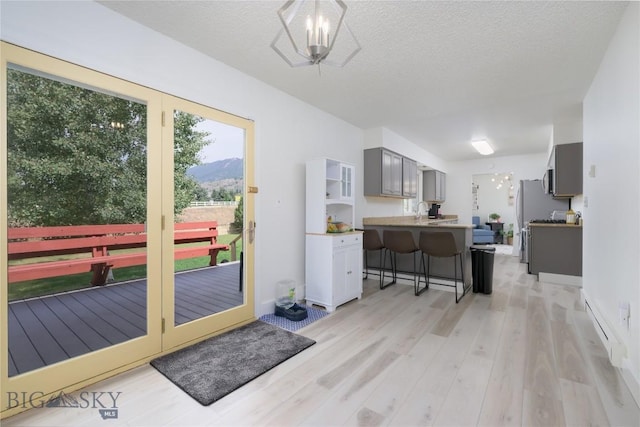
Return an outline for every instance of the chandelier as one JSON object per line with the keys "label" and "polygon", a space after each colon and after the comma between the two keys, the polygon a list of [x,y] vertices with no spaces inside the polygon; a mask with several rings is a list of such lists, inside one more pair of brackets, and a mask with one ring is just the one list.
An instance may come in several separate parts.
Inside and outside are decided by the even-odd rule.
{"label": "chandelier", "polygon": [[[354,57],[361,48],[359,43],[344,20],[347,8],[346,4],[341,0],[288,0],[277,12],[283,27],[278,33],[272,42],[271,47],[292,67],[326,64],[338,67],[342,67]],[[342,49],[328,60],[329,54],[339,49],[334,49],[338,34],[342,31],[344,35],[341,39]],[[286,43],[287,37],[290,43]]]}

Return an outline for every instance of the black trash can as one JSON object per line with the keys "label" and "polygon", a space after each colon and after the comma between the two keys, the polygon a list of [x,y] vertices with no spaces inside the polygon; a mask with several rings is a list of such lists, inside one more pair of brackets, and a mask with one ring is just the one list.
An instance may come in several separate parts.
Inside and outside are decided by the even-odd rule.
{"label": "black trash can", "polygon": [[495,252],[496,248],[487,246],[474,245],[470,247],[472,263],[473,286],[472,288],[474,293],[492,294],[492,290],[493,268]]}

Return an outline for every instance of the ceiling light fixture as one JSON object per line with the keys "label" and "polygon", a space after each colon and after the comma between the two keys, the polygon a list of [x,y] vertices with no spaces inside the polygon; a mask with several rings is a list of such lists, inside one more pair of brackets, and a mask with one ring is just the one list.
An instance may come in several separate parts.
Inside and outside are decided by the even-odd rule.
{"label": "ceiling light fixture", "polygon": [[487,140],[482,139],[484,140],[478,140],[470,142],[473,146],[480,154],[485,155],[489,155],[494,153],[494,151],[487,141]]}
{"label": "ceiling light fixture", "polygon": [[[357,40],[344,20],[347,8],[346,4],[341,0],[288,0],[277,12],[283,27],[278,33],[272,42],[271,47],[292,67],[326,64],[339,67],[343,67],[349,61],[360,51],[361,47]],[[343,32],[349,38],[341,37],[341,43],[348,44],[351,38],[351,47],[346,52],[342,52],[346,57],[335,61],[327,60],[328,55],[333,51],[338,35],[344,27]],[[293,60],[285,52],[285,45],[293,48]],[[287,44],[283,33],[286,33],[291,44]],[[296,55],[300,56],[304,60],[296,62]]]}

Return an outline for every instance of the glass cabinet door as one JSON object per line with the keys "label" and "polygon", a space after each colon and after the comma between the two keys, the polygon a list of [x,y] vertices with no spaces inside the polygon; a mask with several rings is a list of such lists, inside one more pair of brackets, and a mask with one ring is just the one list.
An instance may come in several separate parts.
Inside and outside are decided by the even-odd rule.
{"label": "glass cabinet door", "polygon": [[341,197],[347,199],[352,199],[352,181],[353,169],[351,166],[341,165]]}

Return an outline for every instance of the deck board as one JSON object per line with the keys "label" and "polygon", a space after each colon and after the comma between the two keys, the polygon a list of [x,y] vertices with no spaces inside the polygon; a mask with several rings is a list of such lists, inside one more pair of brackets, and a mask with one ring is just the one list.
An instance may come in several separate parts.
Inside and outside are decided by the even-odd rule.
{"label": "deck board", "polygon": [[[44,362],[36,350],[28,336],[10,306],[8,313],[9,332],[8,337],[10,345],[10,354],[15,363],[16,373],[26,372],[44,366]],[[17,350],[12,355],[11,346]]]}
{"label": "deck board", "polygon": [[40,323],[42,323],[52,337],[61,347],[64,351],[67,357],[74,357],[89,352],[90,348],[70,329],[61,320],[42,300],[37,299],[26,302],[31,310],[37,317]]}
{"label": "deck board", "polygon": [[83,320],[82,318],[72,311],[60,301],[58,297],[53,297],[40,300],[59,316],[61,320],[69,330],[73,331],[92,352],[110,345],[110,343],[94,329]]}
{"label": "deck board", "polygon": [[[104,290],[97,290],[92,292],[79,292],[72,294],[72,298],[94,313],[99,319],[99,321],[106,322],[114,328],[128,339],[138,337],[144,335],[146,331],[129,322],[128,319],[122,317],[120,310],[112,309],[103,303],[97,302],[93,294],[101,294]],[[97,298],[100,300],[104,300],[104,298]]]}
{"label": "deck board", "polygon": [[[129,340],[146,334],[147,279],[133,281],[13,302],[9,303],[9,377]],[[240,305],[244,299],[243,293],[239,291],[239,263],[175,273],[175,324],[178,325]]]}
{"label": "deck board", "polygon": [[17,306],[13,306],[12,309],[15,315],[38,354],[42,359],[45,364],[51,364],[61,360],[65,360],[68,356],[60,345],[51,335],[46,328],[32,311],[27,304]]}

